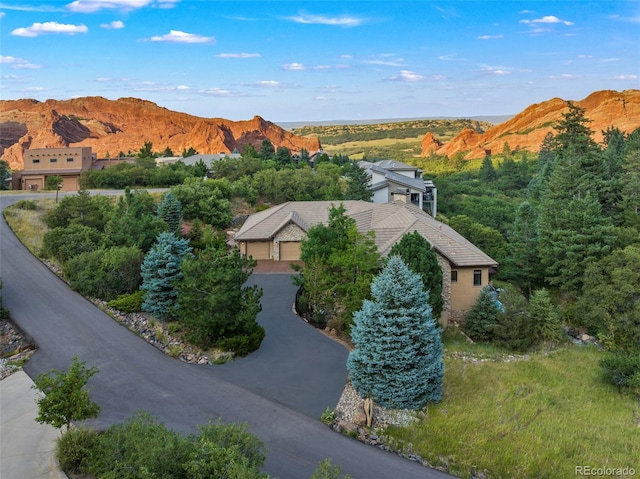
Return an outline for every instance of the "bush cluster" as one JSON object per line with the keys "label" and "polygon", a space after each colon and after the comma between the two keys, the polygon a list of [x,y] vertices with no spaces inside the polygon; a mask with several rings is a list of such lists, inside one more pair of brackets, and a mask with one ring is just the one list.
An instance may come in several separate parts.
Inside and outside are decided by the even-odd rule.
{"label": "bush cluster", "polygon": [[490,287],[483,288],[473,306],[467,315],[463,324],[463,330],[472,340],[492,343],[497,346],[516,351],[526,351],[532,347],[547,344],[558,344],[564,342],[566,336],[563,331],[559,313],[551,300],[549,293],[544,289],[535,291],[528,302],[516,287],[508,284],[500,293],[498,303],[495,291]]}
{"label": "bush cluster", "polygon": [[640,353],[631,354],[623,352],[614,352],[609,354],[599,363],[603,370],[605,380],[617,387],[620,392],[629,392],[640,397]]}
{"label": "bush cluster", "polygon": [[235,479],[240,477],[248,479],[268,477],[259,471],[266,459],[264,445],[259,439],[248,432],[245,425],[210,423],[199,428],[199,434],[184,436],[168,428],[145,412],[140,412],[124,423],[112,426],[102,433],[80,428],[69,430],[57,440],[57,456],[61,466],[67,473],[86,474],[101,478],[136,479],[143,477],[157,477],[177,479],[208,478]]}

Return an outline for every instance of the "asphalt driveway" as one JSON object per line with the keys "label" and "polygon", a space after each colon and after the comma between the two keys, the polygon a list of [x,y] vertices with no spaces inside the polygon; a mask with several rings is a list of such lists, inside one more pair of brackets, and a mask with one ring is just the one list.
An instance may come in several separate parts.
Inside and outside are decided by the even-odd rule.
{"label": "asphalt driveway", "polygon": [[[281,479],[309,478],[319,462],[328,457],[354,478],[443,478],[448,476],[335,433],[315,418],[328,406],[335,407],[346,376],[344,365],[346,350],[295,318],[291,310],[293,286],[286,275],[255,276],[252,280],[264,287],[264,308],[258,320],[267,328],[265,341],[261,349],[247,358],[223,367],[184,364],[167,356],[110,318],[82,297],[71,290],[23,247],[4,222],[0,219],[0,276],[3,281],[3,302],[17,325],[38,344],[39,348],[24,369],[31,378],[54,368],[65,370],[75,355],[100,371],[89,382],[92,398],[104,408],[93,425],[103,427],[126,420],[138,410],[145,410],[175,430],[187,433],[195,432],[198,425],[220,419],[226,422],[245,423],[265,443],[267,450],[266,472]],[[18,199],[0,196],[0,208]]]}

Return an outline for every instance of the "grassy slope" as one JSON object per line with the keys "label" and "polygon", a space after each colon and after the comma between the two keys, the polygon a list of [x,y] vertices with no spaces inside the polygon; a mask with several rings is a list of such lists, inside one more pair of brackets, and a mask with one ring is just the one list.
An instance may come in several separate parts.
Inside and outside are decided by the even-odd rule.
{"label": "grassy slope", "polygon": [[[548,353],[534,353],[514,361],[508,361],[496,354],[483,355],[490,359],[480,363],[469,360],[469,355],[476,355],[483,350],[447,340],[445,391],[442,403],[430,406],[424,419],[406,428],[390,428],[387,432],[396,440],[413,446],[414,451],[435,465],[447,467],[451,473],[461,477],[470,477],[474,471],[484,471],[488,478],[574,477],[576,466],[585,465],[595,467],[640,467],[640,450],[638,413],[640,405],[630,397],[620,395],[615,389],[603,383],[598,362],[603,353],[592,347],[569,347]],[[461,349],[468,351],[462,359]]]}

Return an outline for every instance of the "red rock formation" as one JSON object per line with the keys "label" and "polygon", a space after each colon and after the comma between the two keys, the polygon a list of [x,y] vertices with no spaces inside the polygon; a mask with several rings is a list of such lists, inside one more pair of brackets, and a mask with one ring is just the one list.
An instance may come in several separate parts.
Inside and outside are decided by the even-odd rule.
{"label": "red rock formation", "polygon": [[[567,101],[557,98],[542,103],[531,105],[522,112],[509,120],[492,128],[481,134],[469,129],[464,130],[451,140],[434,151],[436,154],[451,157],[460,152],[465,152],[465,159],[483,158],[487,151],[495,153],[502,152],[505,142],[509,144],[511,150],[523,150],[538,152],[546,133],[555,133],[553,125],[562,119],[562,114],[568,112]],[[606,90],[595,92],[582,101],[572,102],[585,109],[585,115],[591,122],[588,127],[594,132],[593,137],[596,142],[602,142],[602,131],[613,126],[628,134],[640,126],[640,90],[628,90],[621,92]],[[423,140],[422,157],[429,156],[434,150],[428,146],[432,141],[429,132]]]}
{"label": "red rock formation", "polygon": [[134,98],[124,98],[114,101],[99,97],[84,97],[64,101],[48,100],[44,102],[28,99],[9,101],[0,101],[0,153],[13,169],[21,169],[23,164],[23,152],[29,148],[73,146],[91,146],[98,156],[115,156],[122,152],[137,151],[147,142],[152,142],[154,151],[161,151],[168,147],[178,155],[185,149],[192,147],[201,154],[231,153],[235,150],[242,151],[246,145],[252,144],[257,150],[264,139],[271,141],[275,147],[286,147],[295,153],[304,148],[312,153],[322,148],[317,138],[303,138],[257,116],[250,120],[237,122],[218,118],[202,118],[166,109],[148,101]]}

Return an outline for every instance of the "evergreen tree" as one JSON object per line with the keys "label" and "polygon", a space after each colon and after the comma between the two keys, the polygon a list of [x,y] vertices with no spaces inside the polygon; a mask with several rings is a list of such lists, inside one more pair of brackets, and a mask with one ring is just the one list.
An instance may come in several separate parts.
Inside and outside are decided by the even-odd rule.
{"label": "evergreen tree", "polygon": [[584,281],[585,285],[583,293],[578,303],[579,325],[587,327],[590,333],[598,335],[608,348],[637,353],[640,348],[640,245],[631,245],[622,250],[618,250],[596,262],[592,262],[586,269]]}
{"label": "evergreen tree", "polygon": [[182,205],[171,192],[167,192],[158,205],[157,209],[157,213],[167,225],[170,232],[173,232],[177,234],[181,234],[182,226]]}
{"label": "evergreen tree", "polygon": [[626,172],[621,180],[622,188],[621,208],[625,226],[633,227],[640,231],[640,148],[630,151],[626,155],[623,167]]}
{"label": "evergreen tree", "polygon": [[355,349],[349,354],[347,365],[353,386],[363,398],[369,397],[384,407],[419,409],[429,402],[441,401],[444,369],[442,358],[443,350],[439,329],[433,320],[428,302],[428,294],[424,289],[421,277],[409,269],[398,255],[390,258],[383,270],[374,280],[371,289],[373,300],[365,300],[361,310],[355,313],[352,334]]}
{"label": "evergreen tree", "polygon": [[119,197],[118,203],[110,215],[104,227],[107,238],[107,245],[112,246],[135,246],[144,252],[148,251],[156,240],[157,235],[166,230],[166,225],[154,212],[154,201],[150,194],[144,190],[133,192],[127,187],[123,196]]}
{"label": "evergreen tree", "polygon": [[497,179],[497,174],[495,169],[490,155],[486,155],[483,159],[481,167],[479,171],[479,177],[480,181],[490,184]]}
{"label": "evergreen tree", "polygon": [[268,139],[264,139],[261,144],[259,153],[259,157],[264,161],[269,160],[273,158],[275,154],[275,147]]}
{"label": "evergreen tree", "polygon": [[187,148],[189,149],[183,149],[182,156],[184,158],[198,154],[196,150],[192,147]]}
{"label": "evergreen tree", "polygon": [[143,282],[140,289],[145,291],[145,298],[142,307],[143,311],[147,312],[160,319],[166,319],[171,317],[178,293],[175,286],[176,282],[182,278],[181,262],[191,250],[186,239],[178,238],[174,233],[164,233],[158,235],[156,243],[145,257],[141,269],[141,274]]}
{"label": "evergreen tree", "polygon": [[291,152],[288,148],[282,146],[277,148],[274,158],[277,164],[281,166],[288,166],[293,164],[293,158]]}
{"label": "evergreen tree", "polygon": [[543,278],[541,262],[538,251],[539,241],[539,235],[537,221],[537,216],[535,210],[529,202],[523,202],[517,209],[513,226],[508,235],[508,251],[505,261],[504,277],[518,286],[530,297],[534,287],[542,283]]}
{"label": "evergreen tree", "polygon": [[498,315],[499,311],[494,297],[490,293],[489,287],[484,287],[466,316],[463,325],[463,330],[469,337],[475,341],[482,341],[489,342],[494,338],[493,331],[498,321]]}
{"label": "evergreen tree", "polygon": [[11,188],[11,174],[8,162],[4,161],[5,160],[0,160],[0,190],[7,190]]}
{"label": "evergreen tree", "polygon": [[370,188],[369,179],[369,174],[355,162],[350,162],[344,165],[344,174],[347,179],[347,187],[344,198],[346,200],[355,200],[372,201],[373,196],[373,192]]}
{"label": "evergreen tree", "polygon": [[310,155],[308,150],[304,148],[302,148],[300,152],[299,161],[300,164],[305,165],[310,164]]}
{"label": "evergreen tree", "polygon": [[405,263],[413,272],[417,273],[421,276],[425,290],[429,292],[429,304],[431,305],[433,318],[437,320],[440,318],[444,304],[442,293],[443,274],[442,269],[437,260],[437,256],[430,243],[421,235],[416,230],[414,232],[405,234],[400,241],[394,244],[390,251],[389,256],[399,255]]}
{"label": "evergreen tree", "polygon": [[537,174],[531,180],[528,185],[529,195],[533,200],[539,200],[545,193],[556,159],[555,149],[556,143],[553,135],[550,131],[545,137],[541,145],[538,156],[538,165]]}
{"label": "evergreen tree", "polygon": [[224,248],[209,247],[198,256],[192,256],[185,259],[182,270],[183,278],[176,283],[177,291],[177,313],[179,321],[189,330],[188,335],[192,341],[206,348],[216,345],[223,347],[221,340],[238,340],[225,343],[233,346],[244,341],[249,347],[243,351],[235,351],[245,354],[258,348],[264,335],[264,329],[255,321],[261,309],[260,300],[263,291],[256,286],[247,286],[246,282],[257,262],[241,256],[237,248],[228,254]]}
{"label": "evergreen tree", "polygon": [[546,289],[538,289],[531,296],[529,304],[529,310],[533,325],[533,338],[535,342],[540,343],[550,342],[553,343],[562,343],[565,339],[566,335],[563,329],[559,313],[552,301],[550,294]]}
{"label": "evergreen tree", "polygon": [[[545,268],[546,279],[551,286],[558,287],[564,292],[579,293],[583,284],[583,277],[586,266],[593,261],[597,260],[610,253],[615,240],[614,231],[610,218],[603,217],[600,204],[594,196],[587,192],[585,197],[575,197],[564,203],[553,202],[547,197],[541,206],[540,229],[540,243],[539,250],[542,263]],[[551,194],[551,188],[547,196]]]}

